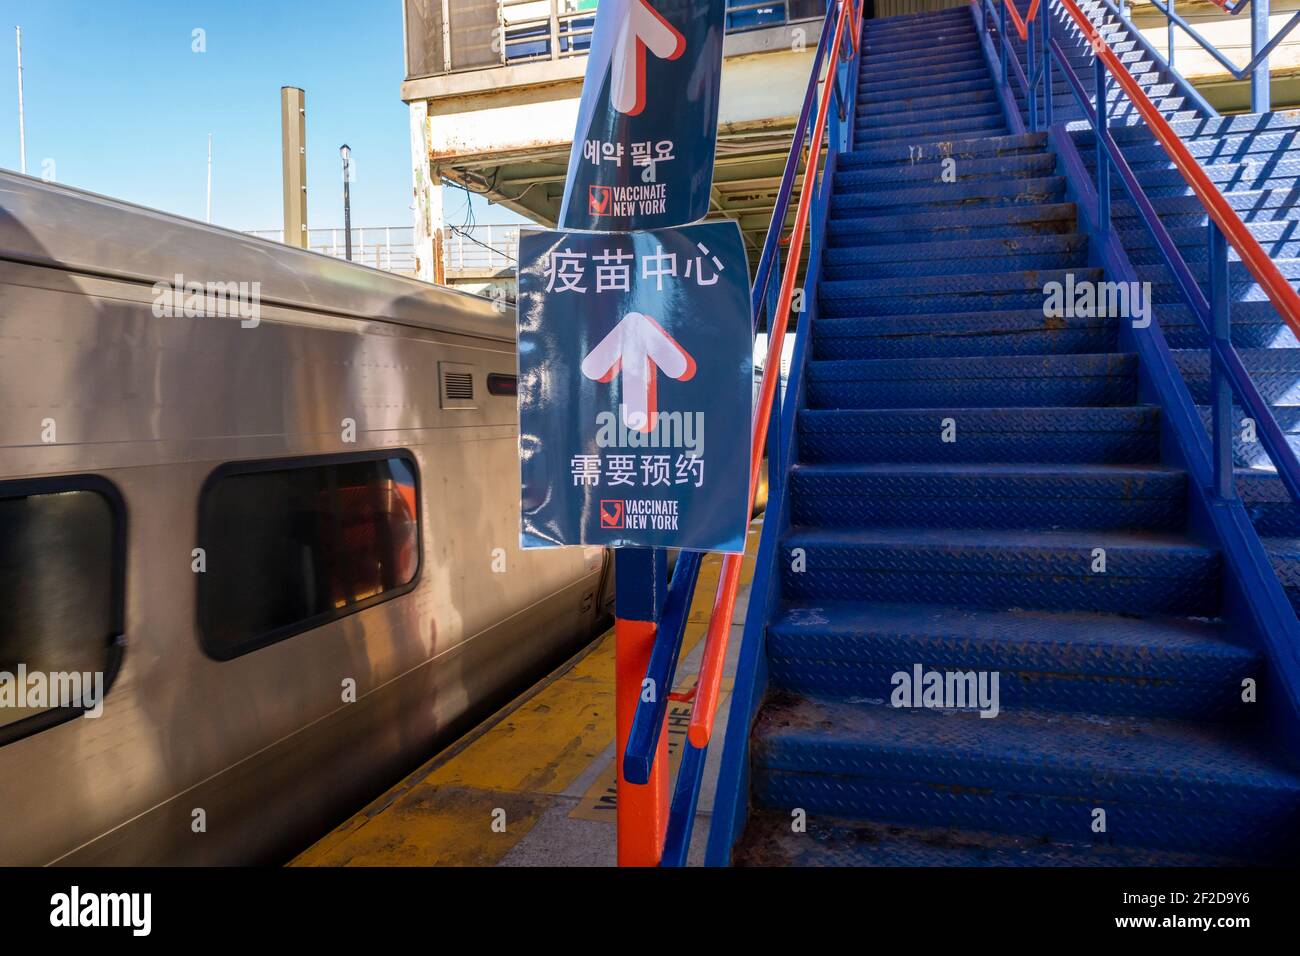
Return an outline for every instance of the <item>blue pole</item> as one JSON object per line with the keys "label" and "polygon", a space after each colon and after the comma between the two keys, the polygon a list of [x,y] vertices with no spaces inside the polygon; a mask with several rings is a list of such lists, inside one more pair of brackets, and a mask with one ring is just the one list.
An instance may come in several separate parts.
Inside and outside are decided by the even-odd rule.
{"label": "blue pole", "polygon": [[1038,123],[1037,92],[1037,78],[1035,74],[1036,54],[1036,38],[1038,31],[1034,30],[1034,24],[1030,23],[1025,45],[1026,54],[1028,89],[1027,94],[1030,132],[1037,132],[1039,128]]}
{"label": "blue pole", "polygon": [[1210,351],[1212,399],[1213,493],[1216,498],[1226,500],[1235,496],[1232,454],[1231,390],[1220,356],[1231,347],[1228,250],[1226,239],[1217,224],[1212,219],[1208,226],[1209,256],[1209,282],[1212,343]]}
{"label": "blue pole", "polygon": [[1008,82],[1007,43],[1007,19],[1006,0],[1003,0],[1000,14],[999,41],[1001,76],[1001,82],[1004,87]]}
{"label": "blue pole", "polygon": [[1041,69],[1044,73],[1044,92],[1045,126],[1049,128],[1053,125],[1053,98],[1052,83],[1053,59],[1050,47],[1050,14],[1048,9],[1045,5],[1040,12]]}
{"label": "blue pole", "polygon": [[1175,22],[1171,16],[1175,11],[1175,4],[1176,0],[1168,0],[1169,13],[1167,16],[1167,59],[1170,69],[1174,68],[1175,50]]}
{"label": "blue pole", "polygon": [[1096,129],[1098,212],[1098,233],[1103,236],[1110,229],[1110,175],[1108,151],[1106,143],[1106,133],[1108,124],[1107,109],[1107,77],[1105,64],[1100,54],[1094,54],[1095,63]]}
{"label": "blue pole", "polygon": [[[1250,77],[1251,99],[1251,111],[1257,113],[1270,112],[1271,106],[1269,58],[1265,57],[1257,64]],[[1251,17],[1251,60],[1267,45],[1269,38],[1269,0],[1252,0]]]}

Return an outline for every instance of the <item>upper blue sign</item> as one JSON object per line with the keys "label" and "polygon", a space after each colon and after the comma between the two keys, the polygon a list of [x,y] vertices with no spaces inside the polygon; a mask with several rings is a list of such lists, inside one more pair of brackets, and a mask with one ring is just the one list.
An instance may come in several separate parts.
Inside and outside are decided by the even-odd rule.
{"label": "upper blue sign", "polygon": [[675,226],[700,220],[708,213],[715,151],[726,0],[602,0],[598,8],[559,224],[560,228],[599,231],[627,231]]}
{"label": "upper blue sign", "polygon": [[522,480],[521,537],[523,547],[578,545],[672,547],[706,551],[743,552],[747,524],[753,379],[749,276],[743,240],[735,222],[717,222],[674,229],[618,235],[527,231],[520,235],[518,318],[520,449]]}

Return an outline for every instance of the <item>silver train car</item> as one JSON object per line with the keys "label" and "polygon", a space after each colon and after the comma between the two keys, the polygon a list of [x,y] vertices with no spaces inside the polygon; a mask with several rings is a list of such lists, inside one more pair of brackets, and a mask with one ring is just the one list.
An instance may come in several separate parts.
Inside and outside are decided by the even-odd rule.
{"label": "silver train car", "polygon": [[513,317],[486,300],[17,175],[0,173],[0,807],[0,865],[278,863],[305,846],[599,632],[612,608],[612,569],[602,549],[519,550],[519,478]]}

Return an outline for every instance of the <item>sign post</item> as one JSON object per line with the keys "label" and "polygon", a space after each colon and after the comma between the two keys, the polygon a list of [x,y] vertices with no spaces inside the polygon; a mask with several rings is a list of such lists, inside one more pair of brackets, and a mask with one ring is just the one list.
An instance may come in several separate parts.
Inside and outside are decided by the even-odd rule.
{"label": "sign post", "polygon": [[[752,402],[752,339],[748,261],[739,226],[733,222],[695,223],[708,213],[716,139],[725,0],[602,0],[598,10],[558,231],[525,231],[519,241],[518,329],[522,547],[530,548],[596,544],[616,549],[616,744],[624,752],[642,694],[668,694],[672,688],[643,687],[669,582],[666,548],[743,553],[748,525]],[[657,866],[663,851],[669,804],[667,733],[664,727],[647,783],[627,782],[617,759],[618,865]]]}

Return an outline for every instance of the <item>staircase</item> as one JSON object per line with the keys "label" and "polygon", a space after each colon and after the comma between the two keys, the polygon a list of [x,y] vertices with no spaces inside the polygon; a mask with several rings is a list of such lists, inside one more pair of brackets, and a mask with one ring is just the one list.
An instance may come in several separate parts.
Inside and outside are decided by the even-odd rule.
{"label": "staircase", "polygon": [[[1086,0],[1079,5],[1128,68],[1293,285],[1300,281],[1300,216],[1295,189],[1300,167],[1300,117],[1293,113],[1217,117],[1198,107],[1161,61],[1140,47],[1131,28],[1102,0]],[[1245,364],[1296,450],[1300,450],[1300,344],[1234,252],[1230,250],[1233,338]],[[1156,305],[1154,312],[1208,430],[1210,419],[1208,339],[1182,296],[1156,244],[1120,183],[1112,182],[1112,208],[1116,231],[1141,280],[1152,282]],[[1113,83],[1110,92],[1112,134],[1197,279],[1205,287],[1208,258],[1205,211],[1161,147]],[[1238,441],[1234,450],[1238,488],[1294,608],[1300,609],[1300,516],[1260,443]],[[1096,175],[1095,138],[1058,68],[1054,63],[1054,122],[1066,122],[1091,177]],[[1063,45],[1089,97],[1096,95],[1092,52],[1061,6],[1046,4],[1054,37]],[[1022,64],[1028,66],[1023,43],[1012,33]],[[1247,413],[1235,407],[1232,421],[1241,424]],[[1018,96],[1023,116],[1029,116],[1024,95]]]}
{"label": "staircase", "polygon": [[[1189,533],[1187,476],[1162,461],[1160,409],[1139,402],[1136,355],[1117,352],[1117,319],[1043,317],[1045,284],[1099,279],[1044,134],[1013,135],[1007,125],[968,9],[866,21],[854,151],[841,155],[835,175],[802,405],[797,414],[797,459],[788,476],[788,522],[777,553],[780,599],[759,652],[767,687],[748,741],[749,819],[729,858],[740,865],[1135,865],[1257,861],[1295,852],[1300,824],[1300,778],[1271,744],[1256,705],[1242,702],[1242,680],[1265,678],[1266,663],[1225,624],[1223,566],[1218,549]],[[997,716],[898,695],[917,669],[998,677]],[[1283,340],[1263,315],[1240,332],[1270,346]],[[1190,316],[1178,341],[1189,369],[1198,361]]]}

